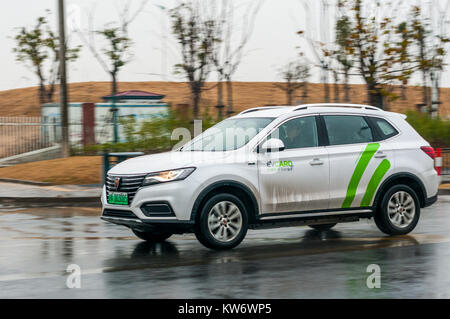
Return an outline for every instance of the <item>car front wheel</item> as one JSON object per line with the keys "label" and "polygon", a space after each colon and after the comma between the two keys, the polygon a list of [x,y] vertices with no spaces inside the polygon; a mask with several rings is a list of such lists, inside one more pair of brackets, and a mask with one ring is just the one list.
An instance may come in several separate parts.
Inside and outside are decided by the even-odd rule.
{"label": "car front wheel", "polygon": [[410,233],[416,226],[420,217],[420,205],[418,197],[415,191],[407,185],[397,185],[392,187],[385,193],[374,217],[375,223],[381,231],[389,235],[404,235]]}
{"label": "car front wheel", "polygon": [[218,194],[209,199],[203,206],[196,221],[195,234],[197,238],[205,247],[218,250],[222,250],[231,249],[239,245],[246,235],[248,227],[248,214],[245,206],[239,198],[231,194]]}

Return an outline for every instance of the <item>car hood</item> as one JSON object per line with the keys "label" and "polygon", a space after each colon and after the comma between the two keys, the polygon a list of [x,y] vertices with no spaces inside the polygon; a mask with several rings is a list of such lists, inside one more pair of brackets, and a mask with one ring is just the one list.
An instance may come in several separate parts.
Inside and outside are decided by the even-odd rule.
{"label": "car hood", "polygon": [[229,156],[229,152],[177,152],[169,152],[138,157],[127,160],[114,166],[108,173],[112,174],[125,175],[145,174],[167,170],[188,167],[195,167],[202,163],[221,160]]}

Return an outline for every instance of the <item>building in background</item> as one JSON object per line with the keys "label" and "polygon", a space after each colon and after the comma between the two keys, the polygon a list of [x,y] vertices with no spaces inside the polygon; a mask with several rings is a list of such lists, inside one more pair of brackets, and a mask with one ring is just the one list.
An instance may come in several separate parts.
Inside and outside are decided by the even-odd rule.
{"label": "building in background", "polygon": [[[120,123],[121,118],[133,117],[138,125],[144,121],[148,121],[155,116],[167,116],[169,109],[169,104],[163,101],[166,95],[136,90],[121,92],[113,96],[111,95],[102,97],[104,103],[94,103],[93,120],[88,122],[94,123],[95,138],[95,142],[100,144],[113,141],[114,127],[112,109],[117,108],[117,115]],[[84,103],[69,103],[69,119],[70,141],[71,145],[78,145],[82,144],[83,138],[83,122],[87,112],[83,112]],[[60,122],[60,111],[59,104],[55,103],[51,103],[42,105],[41,112],[41,116],[43,124],[49,124],[49,128]],[[51,140],[59,141],[60,129],[52,129],[43,133]],[[124,137],[123,131],[119,124],[119,142],[124,142]],[[42,130],[46,130],[46,126],[44,125]]]}

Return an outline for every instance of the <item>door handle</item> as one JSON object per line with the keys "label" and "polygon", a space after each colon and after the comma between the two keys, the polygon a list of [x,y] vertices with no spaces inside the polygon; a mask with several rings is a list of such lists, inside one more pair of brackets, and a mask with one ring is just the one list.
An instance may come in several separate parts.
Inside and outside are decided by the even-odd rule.
{"label": "door handle", "polygon": [[386,158],[387,156],[384,152],[380,151],[375,154],[375,158]]}
{"label": "door handle", "polygon": [[312,160],[309,164],[312,166],[317,166],[322,165],[325,163],[318,158],[316,158]]}
{"label": "door handle", "polygon": [[255,166],[256,164],[256,162],[251,161],[247,163],[249,164],[247,165],[251,166]]}

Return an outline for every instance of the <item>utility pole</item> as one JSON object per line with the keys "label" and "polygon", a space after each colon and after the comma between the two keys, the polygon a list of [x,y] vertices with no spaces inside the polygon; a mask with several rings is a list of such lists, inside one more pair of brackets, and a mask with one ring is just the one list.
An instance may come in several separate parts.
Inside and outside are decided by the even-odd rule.
{"label": "utility pole", "polygon": [[62,157],[66,158],[70,156],[69,134],[68,111],[68,100],[67,81],[66,58],[66,47],[65,24],[65,11],[64,0],[58,0],[59,24],[59,46],[60,80],[60,107],[61,121],[62,143],[61,141]]}

